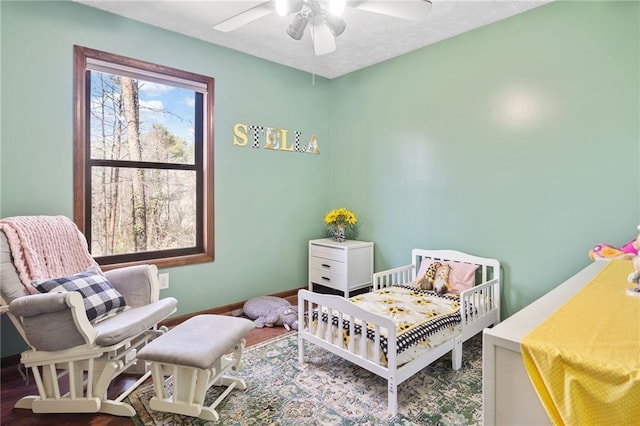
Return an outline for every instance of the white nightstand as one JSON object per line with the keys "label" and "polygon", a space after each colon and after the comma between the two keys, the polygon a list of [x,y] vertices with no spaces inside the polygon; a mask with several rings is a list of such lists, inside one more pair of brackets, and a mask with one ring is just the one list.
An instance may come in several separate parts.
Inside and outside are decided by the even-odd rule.
{"label": "white nightstand", "polygon": [[309,291],[313,291],[313,284],[325,286],[343,292],[345,297],[349,297],[349,292],[372,285],[374,246],[372,242],[349,240],[342,243],[336,242],[330,239],[309,240],[309,266],[308,279]]}

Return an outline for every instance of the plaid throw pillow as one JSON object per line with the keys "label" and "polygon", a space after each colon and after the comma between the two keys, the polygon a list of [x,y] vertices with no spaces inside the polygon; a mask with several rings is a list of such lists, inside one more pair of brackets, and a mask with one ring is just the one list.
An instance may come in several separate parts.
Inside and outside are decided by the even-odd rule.
{"label": "plaid throw pillow", "polygon": [[111,284],[105,277],[91,270],[89,270],[78,274],[67,277],[61,277],[47,280],[35,281],[32,284],[40,293],[77,291],[82,295],[87,316],[90,321],[95,322],[119,311],[123,310],[127,307],[124,298]]}

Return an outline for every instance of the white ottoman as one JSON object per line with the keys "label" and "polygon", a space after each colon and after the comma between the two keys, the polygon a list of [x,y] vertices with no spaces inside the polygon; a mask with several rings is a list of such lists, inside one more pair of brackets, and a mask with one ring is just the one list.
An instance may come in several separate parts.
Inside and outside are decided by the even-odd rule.
{"label": "white ottoman", "polygon": [[[237,372],[241,367],[241,357],[245,344],[244,335],[255,327],[252,321],[242,318],[219,315],[198,315],[177,326],[151,342],[138,352],[137,357],[150,363],[155,391],[156,395],[150,401],[151,409],[196,417],[210,421],[218,421],[219,417],[215,407],[236,387],[241,390],[246,390],[246,383],[241,379],[227,375],[228,371]],[[228,387],[212,405],[203,407],[206,391],[213,385]],[[173,395],[169,397],[165,384],[165,376],[173,376]],[[234,352],[228,356],[224,355],[229,352]]]}

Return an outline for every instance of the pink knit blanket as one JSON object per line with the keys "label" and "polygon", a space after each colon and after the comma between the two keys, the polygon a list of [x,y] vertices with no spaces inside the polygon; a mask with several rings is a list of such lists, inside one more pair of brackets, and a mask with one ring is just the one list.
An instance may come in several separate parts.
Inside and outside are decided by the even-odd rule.
{"label": "pink knit blanket", "polygon": [[31,294],[40,293],[31,285],[32,281],[72,275],[86,270],[92,267],[101,272],[99,267],[87,249],[86,242],[73,221],[64,216],[18,216],[0,219],[0,228],[6,235],[19,277],[24,285]]}

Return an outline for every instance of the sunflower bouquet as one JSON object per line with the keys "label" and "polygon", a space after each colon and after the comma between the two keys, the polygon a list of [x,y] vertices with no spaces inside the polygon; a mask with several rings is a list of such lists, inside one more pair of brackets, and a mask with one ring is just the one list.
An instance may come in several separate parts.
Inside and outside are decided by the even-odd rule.
{"label": "sunflower bouquet", "polygon": [[357,219],[354,213],[345,208],[340,208],[329,211],[325,216],[324,221],[327,227],[327,233],[334,241],[343,242],[348,239],[356,239],[358,234],[357,223]]}

